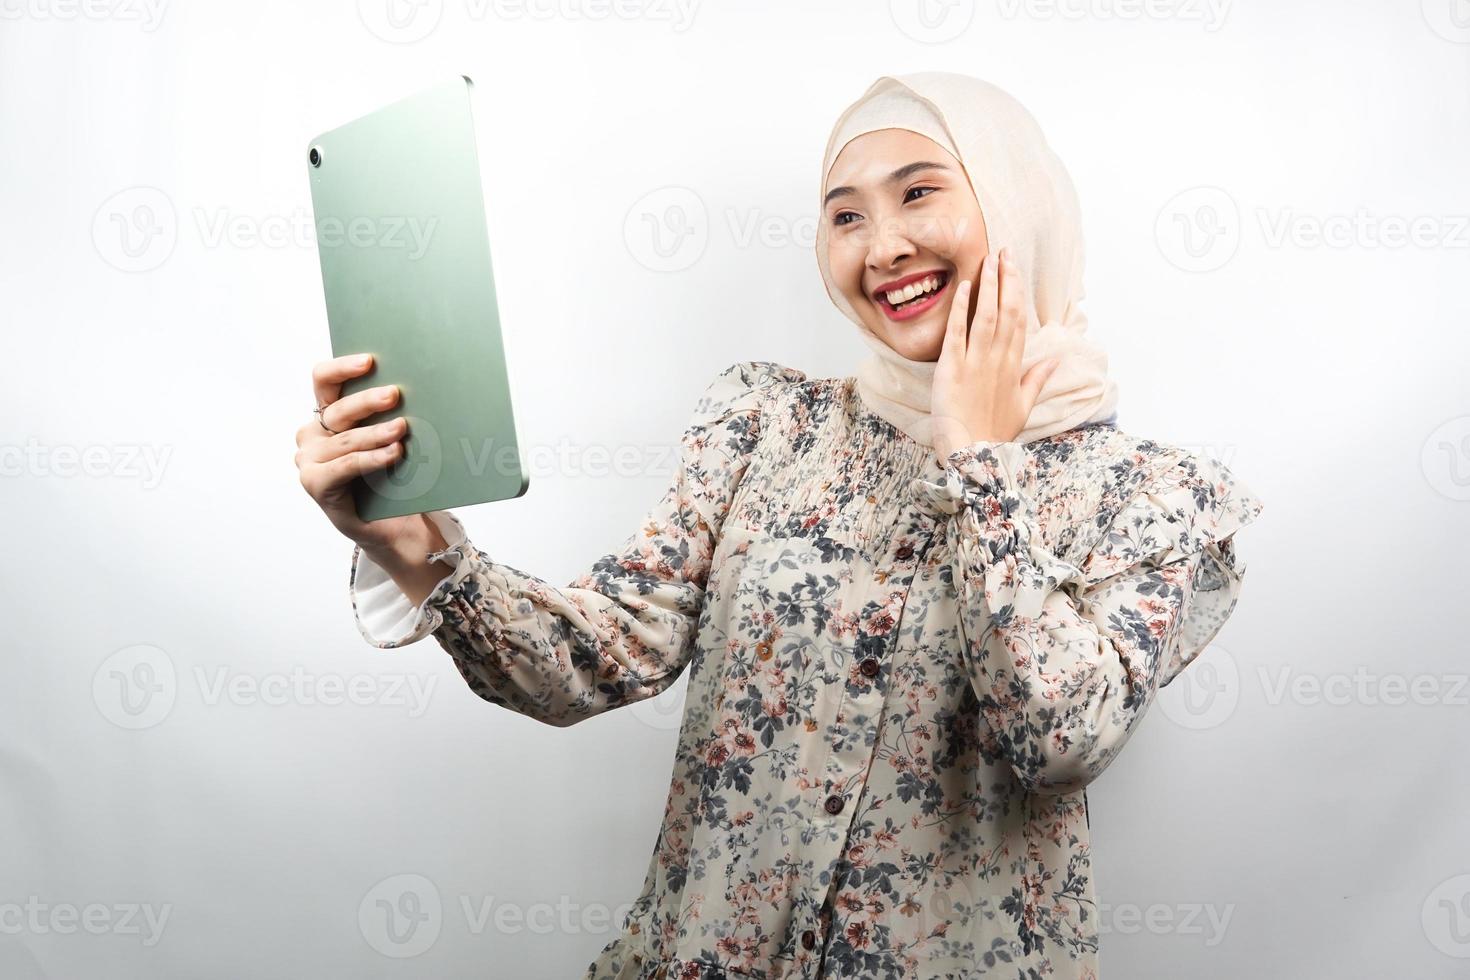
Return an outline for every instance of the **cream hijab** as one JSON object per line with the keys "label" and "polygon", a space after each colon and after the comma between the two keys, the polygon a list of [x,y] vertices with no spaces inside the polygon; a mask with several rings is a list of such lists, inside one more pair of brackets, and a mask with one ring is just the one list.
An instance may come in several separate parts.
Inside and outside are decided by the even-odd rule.
{"label": "cream hijab", "polygon": [[[991,252],[1007,244],[1029,278],[1030,297],[1022,371],[1051,356],[1061,359],[1044,386],[1017,441],[1027,443],[1089,422],[1116,419],[1117,385],[1107,377],[1107,354],[1084,338],[1087,320],[1079,304],[1083,297],[1084,248],[1078,203],[1072,181],[1029,112],[1010,95],[983,80],[956,73],[929,72],[881,77],[837,119],[826,149],[819,201],[825,197],[831,166],[845,144],[862,133],[899,127],[926,136],[955,156],[967,173],[986,225]],[[830,298],[857,326],[874,354],[859,365],[856,376],[859,395],[870,409],[925,445],[930,445],[931,385],[937,363],[905,359],[866,326],[834,281],[827,257],[828,222],[819,220],[815,254]]]}

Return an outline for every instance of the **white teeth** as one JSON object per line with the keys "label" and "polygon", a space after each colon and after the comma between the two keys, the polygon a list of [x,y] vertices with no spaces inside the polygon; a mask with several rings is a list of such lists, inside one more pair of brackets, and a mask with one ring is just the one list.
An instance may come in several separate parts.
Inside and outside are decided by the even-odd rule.
{"label": "white teeth", "polygon": [[916,283],[912,283],[899,290],[894,290],[886,292],[886,298],[891,305],[897,305],[934,290],[939,286],[940,277],[936,275],[931,275]]}

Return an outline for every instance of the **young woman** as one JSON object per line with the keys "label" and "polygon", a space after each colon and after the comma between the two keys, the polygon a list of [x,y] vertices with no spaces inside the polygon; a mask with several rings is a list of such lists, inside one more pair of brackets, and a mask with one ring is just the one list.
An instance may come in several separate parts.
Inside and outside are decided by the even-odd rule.
{"label": "young woman", "polygon": [[1111,763],[1161,689],[1195,658],[1235,607],[1243,573],[1232,538],[1263,506],[1221,463],[1118,429],[1105,356],[1084,340],[1082,239],[1073,185],[1026,109],[992,85],[959,74],[925,73],[880,79],[837,120],[824,161],[817,259],[830,295],[875,352],[854,377],[813,379],[775,362],[739,362],[717,375],[695,407],[675,480],[622,547],[563,589],[481,553],[450,512],[364,524],[353,513],[346,483],[395,459],[402,423],[353,427],[397,397],[392,385],[338,399],[340,382],[367,369],[344,358],[320,364],[313,377],[321,415],[298,434],[303,484],[354,542],[351,592],[362,635],[380,648],[434,636],[485,700],[560,727],[658,694],[687,672],[687,700],[663,822],[643,887],[619,934],[593,962],[587,979],[1097,977],[1098,935],[1085,789]]}

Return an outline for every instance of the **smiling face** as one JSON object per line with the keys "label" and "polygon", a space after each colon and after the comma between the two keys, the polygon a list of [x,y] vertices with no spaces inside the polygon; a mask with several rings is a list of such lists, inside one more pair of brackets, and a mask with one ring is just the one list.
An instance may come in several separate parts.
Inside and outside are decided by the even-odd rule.
{"label": "smiling face", "polygon": [[846,143],[831,166],[821,220],[827,227],[827,257],[833,280],[867,327],[899,354],[914,361],[938,361],[954,290],[962,278],[976,278],[989,244],[979,204],[962,166],[947,150],[923,135],[904,129],[882,129],[864,134]]}

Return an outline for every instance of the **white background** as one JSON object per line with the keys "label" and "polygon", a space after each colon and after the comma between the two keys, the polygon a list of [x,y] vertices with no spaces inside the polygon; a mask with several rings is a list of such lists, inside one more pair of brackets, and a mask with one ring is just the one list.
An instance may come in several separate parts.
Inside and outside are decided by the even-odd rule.
{"label": "white background", "polygon": [[[866,349],[825,295],[811,250],[821,155],[833,120],[880,73],[963,70],[1008,88],[1034,112],[1074,175],[1086,213],[1092,335],[1111,352],[1122,428],[1219,456],[1267,505],[1236,543],[1250,570],[1237,612],[1202,660],[1173,686],[1090,796],[1105,979],[1463,977],[1470,966],[1464,541],[1470,528],[1470,218],[1470,6],[1465,0],[1294,2],[923,0],[823,3],[629,0],[622,6],[446,0],[286,3],[0,0],[0,276],[8,618],[0,699],[0,977],[32,978],[579,978],[640,887],[666,793],[678,704],[642,705],[557,731],[479,701],[434,641],[378,652],[358,636],[346,594],[350,549],[298,486],[293,434],[312,408],[309,368],[329,354],[303,152],[313,135],[457,73],[475,78],[494,252],[526,446],[568,451],[536,461],[527,497],[460,511],[478,547],[560,584],[621,542],[665,484],[662,468],[608,474],[590,450],[634,445],[659,464],[712,376],[735,360],[772,359],[817,377],[848,374]],[[385,932],[380,901],[418,896],[428,917],[407,943]],[[693,230],[664,271],[648,228],[683,215]]]}

